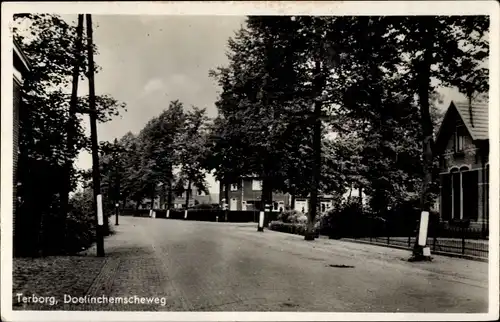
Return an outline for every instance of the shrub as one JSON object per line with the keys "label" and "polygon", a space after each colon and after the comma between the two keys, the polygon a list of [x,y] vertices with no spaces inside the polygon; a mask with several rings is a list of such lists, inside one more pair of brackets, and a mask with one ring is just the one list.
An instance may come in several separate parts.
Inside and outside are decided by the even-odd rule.
{"label": "shrub", "polygon": [[301,212],[297,210],[286,210],[278,214],[277,219],[277,220],[282,222],[285,223],[303,223],[307,222],[307,216]]}
{"label": "shrub", "polygon": [[[77,193],[71,198],[70,203],[71,209],[67,219],[65,238],[65,253],[75,253],[88,248],[95,242],[95,232],[96,230],[92,191],[87,190],[83,192]],[[109,235],[113,233],[113,231],[110,227],[109,222],[109,216],[112,213],[105,214],[105,229],[104,234]]]}
{"label": "shrub", "polygon": [[[305,223],[285,223],[281,221],[271,221],[268,226],[270,230],[282,232],[287,233],[296,234],[304,236],[306,231],[307,231],[307,224]],[[316,236],[318,236],[320,231],[316,230],[315,229]]]}

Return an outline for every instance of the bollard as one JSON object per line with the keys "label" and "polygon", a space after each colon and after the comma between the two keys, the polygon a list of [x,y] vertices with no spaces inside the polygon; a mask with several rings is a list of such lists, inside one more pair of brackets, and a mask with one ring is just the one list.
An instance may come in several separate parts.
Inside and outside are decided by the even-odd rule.
{"label": "bollard", "polygon": [[260,211],[259,215],[258,230],[259,232],[263,232],[264,230],[265,212],[268,212],[270,209],[270,205],[266,204],[265,207],[264,211]]}
{"label": "bollard", "polygon": [[425,211],[421,211],[421,217],[419,229],[419,233],[417,237],[417,242],[413,251],[413,256],[408,261],[430,261],[432,260],[430,252],[430,249],[427,245],[428,228],[429,218],[429,212]]}
{"label": "bollard", "polygon": [[152,211],[152,218],[156,218],[156,212],[154,211]]}
{"label": "bollard", "polygon": [[170,209],[168,209],[166,214],[166,218],[169,218],[170,213]]}
{"label": "bollard", "polygon": [[216,216],[216,222],[218,222],[218,216]]}
{"label": "bollard", "polygon": [[184,219],[187,219],[188,212],[187,208],[184,213]]}

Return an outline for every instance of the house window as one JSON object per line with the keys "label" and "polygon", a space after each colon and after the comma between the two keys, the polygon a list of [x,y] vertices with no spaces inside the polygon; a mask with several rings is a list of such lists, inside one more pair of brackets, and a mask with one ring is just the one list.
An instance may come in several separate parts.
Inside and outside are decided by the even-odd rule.
{"label": "house window", "polygon": [[231,184],[231,189],[229,190],[233,191],[237,191],[238,189],[238,184]]}
{"label": "house window", "polygon": [[254,180],[256,179],[252,180],[252,190],[255,191],[261,191],[262,189],[262,181],[260,180]]}
{"label": "house window", "polygon": [[465,137],[463,134],[463,127],[458,125],[455,132],[454,143],[455,152],[462,152],[464,149],[464,145]]}

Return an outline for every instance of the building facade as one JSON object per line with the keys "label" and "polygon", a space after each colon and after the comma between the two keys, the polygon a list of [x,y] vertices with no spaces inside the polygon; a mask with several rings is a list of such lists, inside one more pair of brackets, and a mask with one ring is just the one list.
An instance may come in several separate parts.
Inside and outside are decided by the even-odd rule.
{"label": "building facade", "polygon": [[[225,201],[225,193],[226,185],[220,183],[220,205],[222,206],[227,203],[230,211],[243,211],[247,210],[249,211],[253,210],[257,211],[261,208],[262,186],[262,180],[257,177],[244,177],[237,182],[230,184],[228,193],[229,197],[229,201]],[[272,207],[272,211],[276,211],[285,210],[286,207],[290,206],[290,195],[285,193],[273,192],[272,197],[273,204]]]}
{"label": "building facade", "polygon": [[15,239],[16,237],[16,229],[17,223],[16,219],[17,191],[17,172],[19,148],[19,111],[22,106],[22,88],[25,75],[30,71],[30,65],[27,58],[22,51],[19,45],[14,40],[13,47],[13,151],[12,149],[13,155],[13,224],[14,222],[13,233]]}
{"label": "building facade", "polygon": [[440,213],[441,219],[446,222],[470,221],[470,227],[488,227],[489,209],[489,163],[488,104],[484,103],[459,103],[451,102],[445,115],[436,138],[435,153],[439,157],[440,171],[440,196],[436,206]]}

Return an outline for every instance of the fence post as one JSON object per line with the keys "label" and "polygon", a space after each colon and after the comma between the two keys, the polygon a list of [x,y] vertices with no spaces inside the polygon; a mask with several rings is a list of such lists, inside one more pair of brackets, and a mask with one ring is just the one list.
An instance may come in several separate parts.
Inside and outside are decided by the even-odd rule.
{"label": "fence post", "polygon": [[411,248],[411,235],[409,232],[408,241],[408,248]]}

